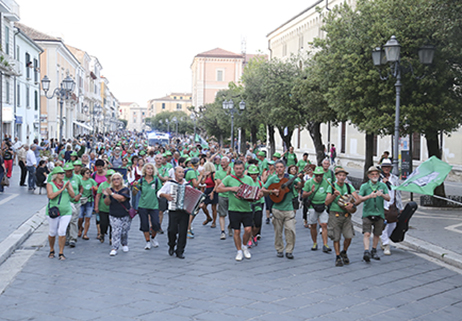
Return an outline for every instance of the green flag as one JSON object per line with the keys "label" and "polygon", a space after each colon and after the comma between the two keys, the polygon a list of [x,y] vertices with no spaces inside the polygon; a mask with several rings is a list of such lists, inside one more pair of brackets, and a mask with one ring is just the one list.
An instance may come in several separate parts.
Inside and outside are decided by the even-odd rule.
{"label": "green flag", "polygon": [[413,171],[411,175],[398,187],[392,186],[392,189],[428,195],[433,195],[436,187],[442,184],[453,167],[442,161],[435,156],[433,156],[427,160],[420,165],[417,169]]}
{"label": "green flag", "polygon": [[197,133],[195,135],[194,142],[199,143],[201,142],[200,137]]}

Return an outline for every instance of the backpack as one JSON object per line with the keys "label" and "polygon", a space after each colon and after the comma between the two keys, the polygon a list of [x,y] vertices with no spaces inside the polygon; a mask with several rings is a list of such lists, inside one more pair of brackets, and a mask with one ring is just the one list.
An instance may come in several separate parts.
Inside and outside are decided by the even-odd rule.
{"label": "backpack", "polygon": [[[139,192],[142,192],[142,186],[143,178],[144,177],[140,178],[138,182],[138,186]],[[157,190],[158,179],[157,177],[153,178],[155,179],[155,184]]]}

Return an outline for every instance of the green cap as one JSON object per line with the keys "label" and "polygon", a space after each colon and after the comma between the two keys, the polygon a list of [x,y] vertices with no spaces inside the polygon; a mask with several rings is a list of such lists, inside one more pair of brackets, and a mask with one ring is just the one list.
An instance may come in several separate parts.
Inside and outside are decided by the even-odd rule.
{"label": "green cap", "polygon": [[61,173],[64,173],[65,172],[62,167],[58,166],[54,168],[50,174],[53,175]]}
{"label": "green cap", "polygon": [[268,162],[269,165],[274,165],[275,163],[275,161],[271,160],[269,161]]}
{"label": "green cap", "polygon": [[74,167],[72,163],[71,162],[67,162],[66,164],[65,162],[64,169],[66,171],[75,169],[74,168]]}
{"label": "green cap", "polygon": [[314,171],[313,174],[318,175],[323,175],[324,173],[323,167],[321,166],[317,166]]}
{"label": "green cap", "polygon": [[165,154],[167,156],[172,156],[172,153],[170,151],[166,151]]}
{"label": "green cap", "polygon": [[82,166],[82,162],[79,160],[75,160],[77,161],[74,161],[73,165],[76,166]]}
{"label": "green cap", "polygon": [[280,158],[281,156],[282,155],[278,152],[277,152],[273,154],[273,157]]}
{"label": "green cap", "polygon": [[141,156],[143,156],[147,153],[143,150],[139,152],[140,157]]}
{"label": "green cap", "polygon": [[266,155],[265,152],[261,151],[260,152],[259,151],[257,155],[260,156],[266,157],[264,156]]}
{"label": "green cap", "polygon": [[112,169],[108,169],[110,170],[107,170],[106,174],[106,178],[108,176],[111,176],[116,173],[116,171]]}
{"label": "green cap", "polygon": [[187,157],[185,161],[185,164],[191,161],[191,157]]}
{"label": "green cap", "polygon": [[163,153],[162,155],[165,159],[167,157],[166,153]]}
{"label": "green cap", "polygon": [[248,174],[258,174],[260,173],[258,167],[255,165],[250,165],[248,169]]}
{"label": "green cap", "polygon": [[73,151],[70,156],[73,156],[78,157],[78,156],[77,152]]}

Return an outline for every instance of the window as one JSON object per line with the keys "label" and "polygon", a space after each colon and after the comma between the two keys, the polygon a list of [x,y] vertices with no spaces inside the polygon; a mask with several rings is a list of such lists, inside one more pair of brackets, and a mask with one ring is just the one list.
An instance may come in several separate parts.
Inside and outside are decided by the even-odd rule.
{"label": "window", "polygon": [[34,92],[34,108],[37,112],[38,108],[38,92],[36,89]]}
{"label": "window", "polygon": [[154,106],[155,105],[151,104],[151,110],[153,110]]}
{"label": "window", "polygon": [[18,82],[17,87],[17,106],[20,106],[21,97],[20,92],[20,85]]}
{"label": "window", "polygon": [[29,108],[30,108],[30,90],[29,86],[26,86],[26,107]]}
{"label": "window", "polygon": [[223,82],[223,70],[217,70],[216,73],[216,80],[221,82],[222,80]]}
{"label": "window", "polygon": [[183,99],[182,95],[180,98],[181,99]]}
{"label": "window", "polygon": [[413,133],[412,136],[412,156],[413,160],[420,160],[421,144],[421,138],[419,133]]}
{"label": "window", "polygon": [[299,49],[302,50],[303,48],[304,40],[304,36],[302,35],[300,35],[299,40]]}
{"label": "window", "polygon": [[284,43],[282,49],[282,56],[286,56],[287,54],[287,44]]}
{"label": "window", "polygon": [[8,79],[5,81],[6,97],[6,102],[9,103],[10,103],[10,83]]}
{"label": "window", "polygon": [[25,56],[26,75],[26,78],[29,79],[30,79],[30,70],[31,64],[30,57],[29,53],[26,53]]}
{"label": "window", "polygon": [[166,108],[166,104],[164,103],[162,103],[162,109],[165,109]]}
{"label": "window", "polygon": [[177,99],[176,95],[175,97],[174,95],[174,99]]}
{"label": "window", "polygon": [[178,103],[176,104],[177,110],[181,110],[182,109],[182,105]]}
{"label": "window", "polygon": [[34,58],[33,64],[34,70],[34,82],[37,83],[38,83],[39,80],[37,79],[39,78],[38,75],[38,60]]}
{"label": "window", "polygon": [[10,38],[10,31],[9,27],[5,26],[5,53],[9,55]]}

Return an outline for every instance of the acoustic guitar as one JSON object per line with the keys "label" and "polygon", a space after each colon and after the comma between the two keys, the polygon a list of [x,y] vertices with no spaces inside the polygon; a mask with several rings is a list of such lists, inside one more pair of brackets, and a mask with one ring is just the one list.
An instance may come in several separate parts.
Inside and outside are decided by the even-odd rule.
{"label": "acoustic guitar", "polygon": [[275,203],[279,203],[283,201],[287,193],[291,192],[290,186],[292,185],[296,178],[301,178],[306,173],[308,168],[309,168],[309,165],[306,165],[302,172],[294,176],[290,179],[286,177],[283,177],[278,183],[274,183],[269,186],[268,189],[269,191],[276,189],[280,190],[279,195],[270,194],[270,199]]}

